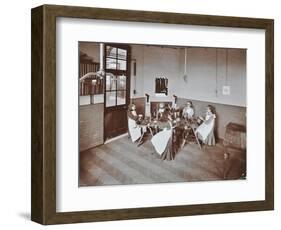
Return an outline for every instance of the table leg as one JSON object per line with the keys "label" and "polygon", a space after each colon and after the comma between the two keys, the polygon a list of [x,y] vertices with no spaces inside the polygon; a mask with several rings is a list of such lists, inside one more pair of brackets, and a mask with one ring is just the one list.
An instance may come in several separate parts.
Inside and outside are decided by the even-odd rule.
{"label": "table leg", "polygon": [[193,127],[192,126],[192,130],[194,135],[196,139],[196,141],[200,149],[201,149],[201,145],[199,140],[197,136]]}
{"label": "table leg", "polygon": [[138,142],[137,146],[139,147],[140,146],[145,132],[142,132],[142,134]]}
{"label": "table leg", "polygon": [[152,137],[153,137],[153,132],[151,128],[149,126],[148,128],[149,130]]}

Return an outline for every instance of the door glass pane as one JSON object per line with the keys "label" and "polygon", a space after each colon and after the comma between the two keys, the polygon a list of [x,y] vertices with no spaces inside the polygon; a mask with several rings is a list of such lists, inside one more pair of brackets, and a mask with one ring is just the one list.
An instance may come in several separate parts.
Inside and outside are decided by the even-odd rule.
{"label": "door glass pane", "polygon": [[116,77],[113,75],[106,75],[106,91],[116,90]]}
{"label": "door glass pane", "polygon": [[106,92],[106,107],[108,107],[115,106],[116,104],[116,91],[112,91],[114,92]]}
{"label": "door glass pane", "polygon": [[118,70],[126,70],[127,66],[126,65],[126,61],[124,60],[118,60],[117,67]]}
{"label": "door glass pane", "polygon": [[118,59],[122,59],[126,60],[127,56],[127,50],[118,48]]}
{"label": "door glass pane", "polygon": [[124,75],[120,75],[122,76],[117,76],[117,90],[126,90],[126,76]]}
{"label": "door glass pane", "polygon": [[117,91],[117,105],[121,105],[126,104],[126,91]]}
{"label": "door glass pane", "polygon": [[106,46],[106,57],[109,57],[116,58],[117,54],[117,48],[112,47],[110,46]]}
{"label": "door glass pane", "polygon": [[106,68],[109,69],[116,69],[116,59],[108,58],[106,58]]}

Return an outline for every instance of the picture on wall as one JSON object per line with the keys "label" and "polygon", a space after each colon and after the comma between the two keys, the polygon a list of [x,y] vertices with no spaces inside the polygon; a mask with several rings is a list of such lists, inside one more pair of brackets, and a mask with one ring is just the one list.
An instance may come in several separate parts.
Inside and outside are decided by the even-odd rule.
{"label": "picture on wall", "polygon": [[196,182],[220,180],[243,180],[247,179],[246,157],[247,153],[246,138],[246,84],[247,80],[246,61],[247,49],[213,47],[173,46],[149,44],[128,44],[79,41],[79,73],[78,77],[79,101],[79,186],[91,186],[145,184],[181,182]]}

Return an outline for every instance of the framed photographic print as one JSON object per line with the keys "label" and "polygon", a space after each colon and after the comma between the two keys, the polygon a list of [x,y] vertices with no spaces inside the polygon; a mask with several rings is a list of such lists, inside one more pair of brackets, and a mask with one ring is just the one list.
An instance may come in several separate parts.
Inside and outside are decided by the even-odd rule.
{"label": "framed photographic print", "polygon": [[53,224],[177,216],[267,210],[274,209],[274,45],[274,21],[270,19],[247,18],[155,12],[49,5],[43,5],[32,10],[32,220],[42,224]]}

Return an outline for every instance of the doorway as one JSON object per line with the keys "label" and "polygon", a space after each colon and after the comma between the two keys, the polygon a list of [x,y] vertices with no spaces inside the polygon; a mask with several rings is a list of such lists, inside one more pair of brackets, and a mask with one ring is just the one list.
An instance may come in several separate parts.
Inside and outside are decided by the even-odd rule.
{"label": "doorway", "polygon": [[104,141],[112,138],[118,136],[127,132],[127,111],[130,99],[130,46],[126,45],[116,44],[105,44],[104,49],[104,60],[105,76],[104,80],[105,85],[104,102]]}

